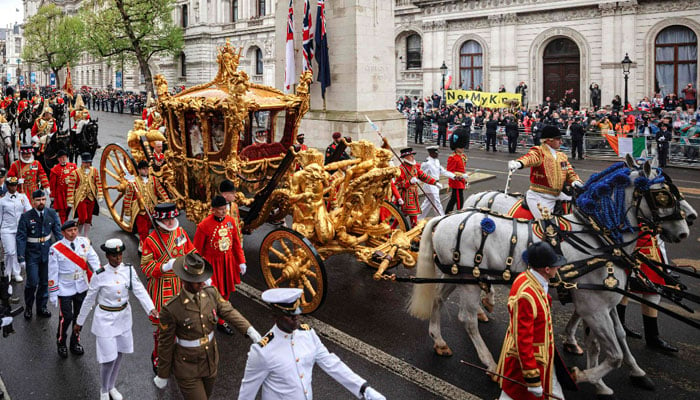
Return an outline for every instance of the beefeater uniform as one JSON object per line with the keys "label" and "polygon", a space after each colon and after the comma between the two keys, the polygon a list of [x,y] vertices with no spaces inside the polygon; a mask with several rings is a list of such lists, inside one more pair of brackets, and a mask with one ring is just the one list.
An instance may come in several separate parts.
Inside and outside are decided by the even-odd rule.
{"label": "beefeater uniform", "polygon": [[237,311],[218,291],[215,287],[207,286],[198,293],[194,294],[184,290],[165,304],[161,310],[159,327],[160,363],[158,367],[158,376],[165,379],[174,375],[185,400],[197,400],[206,399],[210,395],[217,376],[219,356],[217,343],[214,334],[218,318],[222,318],[244,335],[251,326],[250,322]]}
{"label": "beefeater uniform", "polygon": [[79,167],[72,171],[68,179],[68,189],[67,194],[68,204],[74,208],[78,218],[78,224],[82,226],[86,224],[91,225],[93,214],[97,201],[103,198],[103,190],[98,171],[95,167],[90,166],[86,173],[86,168]]}
{"label": "beefeater uniform", "polygon": [[[169,201],[168,194],[162,185],[155,176],[150,176],[146,178],[139,176],[134,181],[127,189],[124,201],[125,215],[130,215],[134,222],[135,229],[139,236],[139,248],[143,249],[144,242],[149,233],[151,226],[150,220],[146,212],[152,212],[157,204]],[[148,210],[144,210],[138,199],[139,193],[142,198]]]}
{"label": "beefeater uniform", "polygon": [[212,285],[216,287],[224,298],[228,299],[231,293],[235,292],[235,286],[241,282],[240,275],[240,264],[246,263],[244,252],[238,234],[239,230],[234,218],[227,214],[220,222],[212,213],[198,224],[194,239],[194,245],[200,255],[210,263],[213,267]]}
{"label": "beefeater uniform", "polygon": [[530,187],[526,195],[526,200],[529,208],[536,220],[541,217],[537,204],[539,203],[553,211],[556,200],[571,200],[571,197],[561,192],[566,184],[571,184],[576,181],[580,181],[580,179],[569,162],[566,154],[560,151],[554,149],[543,143],[542,145],[532,147],[529,152],[517,159],[525,168],[530,167]]}
{"label": "beefeater uniform", "polygon": [[[100,268],[100,261],[88,238],[78,236],[71,242],[64,238],[53,244],[49,250],[48,270],[49,288],[49,299],[52,303],[58,301],[60,313],[57,334],[57,340],[60,346],[65,346],[67,330],[75,324],[83,302],[87,293],[89,280],[92,278],[93,272]],[[79,335],[75,335],[71,328],[70,348],[75,353],[80,340]],[[82,354],[82,348],[76,352]]]}
{"label": "beefeater uniform", "polygon": [[62,224],[66,222],[70,209],[70,204],[68,201],[69,176],[78,166],[74,163],[68,162],[64,165],[58,164],[51,169],[49,180],[49,184],[52,196],[51,206],[56,210],[59,215]]}
{"label": "beefeater uniform", "polygon": [[6,176],[14,176],[24,181],[20,184],[20,191],[30,197],[33,192],[41,187],[42,188],[50,188],[49,182],[45,172],[39,161],[34,160],[30,163],[24,163],[21,158],[13,162]]}
{"label": "beefeater uniform", "polygon": [[414,177],[423,182],[432,185],[436,184],[436,180],[422,171],[418,165],[411,165],[404,162],[400,168],[401,174],[396,181],[396,185],[399,190],[401,197],[404,202],[402,208],[402,212],[409,217],[413,226],[415,226],[417,222],[417,218],[421,211],[419,203],[418,184],[409,182]]}
{"label": "beefeater uniform", "polygon": [[[162,306],[179,293],[181,288],[180,278],[171,270],[163,272],[163,266],[171,260],[195,251],[195,247],[182,227],[178,226],[175,230],[164,232],[157,228],[144,240],[141,261],[141,268],[147,279],[147,288],[156,309],[159,313]],[[158,320],[149,316],[156,329],[153,334],[154,342],[154,348],[151,359],[154,369],[157,370],[159,357],[158,348]]]}
{"label": "beefeater uniform", "polygon": [[[551,314],[551,299],[542,283],[547,284],[545,278],[536,276],[537,272],[529,269],[517,275],[509,294],[508,305],[510,320],[499,359],[497,373],[532,387],[542,386],[544,393],[552,393],[561,397],[561,387],[556,378],[555,361],[558,357],[554,344],[553,326]],[[501,399],[533,400],[538,399],[524,387],[498,377],[497,381],[502,389]],[[566,372],[563,364],[559,373]],[[561,368],[557,364],[557,370]]]}

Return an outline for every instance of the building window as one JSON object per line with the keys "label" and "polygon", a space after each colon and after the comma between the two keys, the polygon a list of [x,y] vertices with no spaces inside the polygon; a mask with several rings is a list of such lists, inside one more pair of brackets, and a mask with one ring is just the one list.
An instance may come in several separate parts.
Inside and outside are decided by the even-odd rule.
{"label": "building window", "polygon": [[467,90],[475,89],[483,85],[483,56],[481,44],[473,40],[468,40],[460,47],[460,74],[461,88]]}
{"label": "building window", "polygon": [[256,1],[257,7],[257,16],[260,17],[265,15],[265,0],[258,0]]}
{"label": "building window", "polygon": [[186,68],[186,57],[184,52],[181,52],[180,55],[180,69],[181,73],[180,75],[181,77],[186,78],[187,73]]}
{"label": "building window", "polygon": [[674,93],[683,98],[681,91],[690,83],[696,84],[697,78],[697,37],[691,29],[683,26],[670,26],[661,31],[656,38],[655,47],[655,66],[656,88],[664,95]]}
{"label": "building window", "polygon": [[407,69],[420,69],[421,67],[422,48],[421,37],[417,34],[413,33],[407,37],[406,45],[406,49]]}
{"label": "building window", "polygon": [[186,28],[188,24],[188,5],[184,4],[186,5],[182,5],[181,22],[181,26],[184,28]]}
{"label": "building window", "polygon": [[237,21],[239,17],[238,10],[238,0],[231,0],[231,20],[232,22],[236,22]]}
{"label": "building window", "polygon": [[255,59],[255,74],[258,75],[262,75],[263,73],[263,56],[262,52],[260,48],[256,48]]}

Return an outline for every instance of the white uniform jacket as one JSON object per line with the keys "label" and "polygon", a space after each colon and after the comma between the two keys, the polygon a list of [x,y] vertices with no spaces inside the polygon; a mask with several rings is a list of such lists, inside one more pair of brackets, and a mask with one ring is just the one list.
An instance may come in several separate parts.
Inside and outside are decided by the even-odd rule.
{"label": "white uniform jacket", "polygon": [[[455,179],[455,175],[452,172],[448,171],[440,164],[440,160],[437,158],[428,157],[426,161],[421,164],[421,169],[428,175],[433,178],[437,181],[439,181],[441,175],[446,176],[451,179]],[[438,187],[434,185],[424,184],[423,188],[426,193],[430,193],[439,194],[439,191]]]}
{"label": "white uniform jacket", "polygon": [[[89,289],[77,319],[77,324],[83,326],[96,300],[97,300],[91,331],[97,337],[116,337],[132,328],[132,321],[131,308],[128,303],[129,297],[129,286],[133,286],[133,292],[143,308],[148,313],[155,308],[150,296],[140,281],[135,269],[131,266],[122,264],[115,268],[108,264],[97,271],[93,276],[89,285]],[[128,304],[122,311],[107,311],[99,307],[101,305],[109,307],[118,307]],[[131,270],[131,280],[129,279]]]}
{"label": "white uniform jacket", "polygon": [[334,354],[330,353],[320,340],[314,330],[305,325],[300,329],[290,334],[283,331],[275,325],[261,341],[251,345],[239,394],[238,400],[254,400],[259,389],[262,384],[262,400],[309,400],[313,398],[312,389],[312,370],[316,363],[329,375],[351,392],[355,397],[360,398],[360,388],[366,381],[356,374]]}
{"label": "white uniform jacket", "polygon": [[74,239],[73,244],[76,250],[71,250],[71,242],[64,238],[53,244],[49,250],[48,265],[48,271],[49,293],[51,300],[57,296],[71,296],[86,291],[88,287],[87,275],[85,271],[55,247],[61,242],[67,249],[66,251],[72,251],[79,257],[87,261],[88,266],[93,272],[100,268],[100,261],[98,255],[92,247],[89,238],[79,236]]}
{"label": "white uniform jacket", "polygon": [[8,193],[0,199],[0,233],[5,234],[16,234],[20,217],[24,212],[29,211],[32,207],[31,203],[25,194],[20,192],[16,192],[13,194]]}

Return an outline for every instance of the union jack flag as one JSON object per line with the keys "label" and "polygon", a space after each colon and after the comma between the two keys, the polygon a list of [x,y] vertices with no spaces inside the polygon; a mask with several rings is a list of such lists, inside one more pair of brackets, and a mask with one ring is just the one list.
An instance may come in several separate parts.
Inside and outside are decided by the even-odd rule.
{"label": "union jack flag", "polygon": [[310,7],[309,0],[305,0],[304,7],[303,32],[303,50],[304,62],[303,71],[313,71],[312,66],[312,62],[314,55],[314,46],[313,48],[314,35],[312,29],[312,22],[310,12]]}
{"label": "union jack flag", "polygon": [[317,81],[321,83],[322,91],[322,97],[325,99],[326,88],[331,85],[331,78],[329,57],[328,48],[328,44],[326,32],[325,5],[325,0],[318,0],[316,34],[315,39],[316,43],[318,71]]}

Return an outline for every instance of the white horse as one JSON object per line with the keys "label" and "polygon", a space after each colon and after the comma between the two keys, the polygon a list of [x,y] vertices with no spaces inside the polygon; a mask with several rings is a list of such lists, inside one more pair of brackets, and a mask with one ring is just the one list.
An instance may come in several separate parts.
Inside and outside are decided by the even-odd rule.
{"label": "white horse", "polygon": [[[514,257],[510,269],[514,276],[527,268],[520,255],[525,251],[530,236],[535,243],[539,238],[532,234],[531,225],[478,210],[464,210],[443,218],[433,218],[425,226],[421,240],[417,268],[417,278],[473,278],[472,270],[478,250],[481,246],[481,270],[502,271],[508,256]],[[620,230],[617,226],[637,227],[639,216],[653,215],[660,224],[663,240],[677,242],[689,236],[688,225],[676,208],[655,209],[644,197],[637,208],[635,195],[650,194],[649,190],[664,190],[657,178],[657,172],[647,161],[641,170],[631,170],[620,163],[591,178],[585,187],[589,199],[595,194],[597,200],[586,203],[585,215],[595,214],[606,208],[610,213],[597,216],[609,223],[600,223],[616,235],[615,242],[628,255],[634,250],[637,234],[634,229]],[[615,308],[623,295],[607,290],[580,290],[572,290],[572,298],[577,312],[590,329],[590,337],[596,340],[604,358],[601,363],[592,362],[588,369],[574,372],[577,382],[591,382],[601,397],[612,396],[613,391],[602,382],[603,377],[612,370],[619,367],[623,360],[631,367],[633,382],[646,387],[653,385],[644,372],[637,364],[627,346],[625,334]],[[437,283],[415,285],[409,304],[409,314],[421,319],[430,319],[429,332],[434,341],[434,349],[440,355],[451,355],[451,350],[441,335],[440,324],[441,305],[456,288],[460,294],[459,320],[463,321],[480,359],[492,371],[496,371],[497,365],[479,333],[476,316],[480,308],[480,286],[473,284],[461,285]],[[577,233],[577,237],[593,249],[590,255],[579,251],[566,240],[561,242],[561,251],[570,263],[596,256],[606,258],[612,252],[596,253],[605,239],[601,233]],[[579,284],[602,284],[609,276],[606,268],[598,268],[577,278],[575,282]],[[573,231],[591,228],[591,224],[578,213],[563,216],[562,221],[571,225]],[[625,287],[627,276],[625,269],[615,264],[612,272],[620,287]],[[455,241],[460,224],[464,226],[460,242]],[[453,274],[450,267],[455,268],[453,259],[457,255],[458,274]],[[492,225],[494,230],[484,240],[484,234]],[[511,252],[510,244],[513,236],[518,239]],[[439,271],[436,260],[441,264],[446,272]]]}
{"label": "white horse", "polygon": [[7,170],[10,166],[11,161],[9,156],[12,152],[12,141],[11,139],[12,135],[12,131],[10,123],[4,122],[0,124],[0,155],[3,159],[4,166]]}

